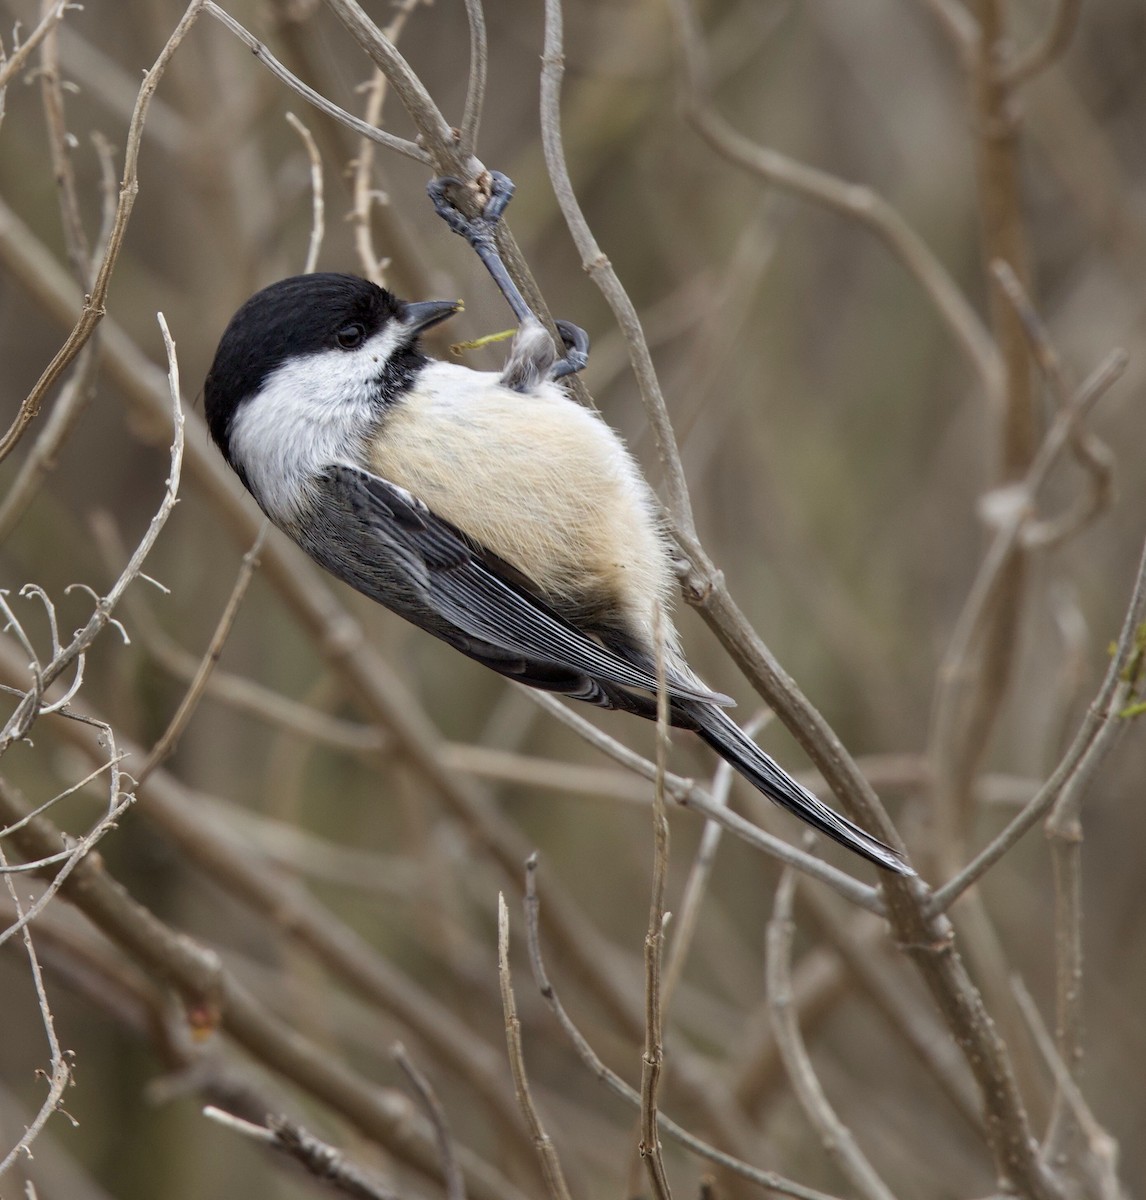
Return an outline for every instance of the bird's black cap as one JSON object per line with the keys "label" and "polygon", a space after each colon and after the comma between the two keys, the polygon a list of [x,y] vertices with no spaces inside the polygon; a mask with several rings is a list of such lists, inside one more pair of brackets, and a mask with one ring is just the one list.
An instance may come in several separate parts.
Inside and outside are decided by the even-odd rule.
{"label": "bird's black cap", "polygon": [[378,332],[388,321],[402,315],[404,304],[388,291],[361,277],[336,273],[316,273],[283,279],[254,294],[233,316],[222,336],[204,386],[205,413],[213,440],[227,453],[231,423],[238,406],[260,388],[270,374],[287,359],[318,353],[335,347],[338,332],[350,323],[361,323],[367,338]]}

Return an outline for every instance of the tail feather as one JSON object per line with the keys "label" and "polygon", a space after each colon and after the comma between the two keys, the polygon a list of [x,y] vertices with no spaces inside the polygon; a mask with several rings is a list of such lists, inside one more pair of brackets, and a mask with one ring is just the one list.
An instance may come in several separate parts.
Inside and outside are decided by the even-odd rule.
{"label": "tail feather", "polygon": [[916,874],[897,852],[830,808],[790,776],[746,735],[721,709],[708,705],[693,704],[682,707],[698,735],[765,796],[830,838],[882,868],[903,875]]}

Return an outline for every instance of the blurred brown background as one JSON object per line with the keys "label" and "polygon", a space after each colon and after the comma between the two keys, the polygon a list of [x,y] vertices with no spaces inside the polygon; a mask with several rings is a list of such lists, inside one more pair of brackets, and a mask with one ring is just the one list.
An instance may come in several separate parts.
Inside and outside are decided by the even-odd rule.
{"label": "blurred brown background", "polygon": [[[998,414],[917,284],[861,225],[751,178],[714,154],[680,116],[681,67],[666,6],[621,0],[569,3],[563,109],[570,173],[591,227],[641,313],[680,441],[702,538],[751,622],[857,756],[899,755],[904,783],[880,789],[913,849],[926,844],[929,812],[918,761],[927,744],[937,668],[987,541],[977,501],[998,479]],[[1121,620],[1146,526],[1143,384],[1146,342],[1146,9],[1136,0],[1090,0],[1065,56],[1015,97],[1033,297],[1075,384],[1119,345],[1130,365],[1089,422],[1114,453],[1118,498],[1096,523],[1051,553],[1031,555],[1010,695],[991,741],[974,844],[987,840],[1054,765],[1093,695]],[[400,753],[327,745],[207,694],[167,767],[215,823],[251,836],[244,853],[275,862],[488,1044],[506,1086],[492,914],[506,879]],[[283,113],[293,110],[316,135],[326,171],[324,269],[360,271],[348,214],[355,140],[278,83],[223,29],[202,19],[180,48],[157,93],[143,139],[138,200],[109,292],[108,315],[162,369],[161,310],[178,344],[191,439],[200,437],[201,381],[228,316],[257,287],[303,268],[312,211],[306,153]],[[729,1],[700,6],[719,110],[747,137],[879,193],[903,213],[986,321],[988,298],[966,81],[929,5],[900,0]],[[62,1045],[76,1052],[76,1079],[58,1116],[2,1185],[15,1197],[25,1170],[43,1197],[305,1196],[314,1185],[202,1116],[194,1082],[155,1094],[166,1064],[114,996],[90,984],[71,936],[114,975],[117,957],[66,904],[44,914],[47,984]],[[387,1049],[399,1037],[434,1081],[459,1139],[534,1195],[540,1184],[472,1089],[394,1017],[354,997],[286,935],[203,873],[149,817],[146,791],[100,847],[113,874],[160,917],[208,943],[266,1004],[381,1087],[402,1086]],[[1132,727],[1089,794],[1085,811],[1086,1097],[1122,1149],[1122,1178],[1132,1186],[1146,1171],[1146,1029],[1141,876],[1145,839],[1143,734]],[[156,510],[168,469],[167,431],[145,428],[106,371],[95,372],[93,398],[33,500],[4,530],[0,584],[43,586],[70,631],[91,609],[69,583],[106,587]],[[839,972],[834,990],[806,1020],[817,1067],[841,1114],[893,1188],[912,1196],[984,1195],[994,1182],[980,1139],[800,914],[800,952]],[[553,312],[587,328],[594,346],[584,382],[657,481],[655,457],[621,338],[569,240],[545,172],[537,129],[541,5],[500,0],[487,6],[491,78],[478,155],[518,183],[509,221]],[[145,569],[169,594],[137,581],[122,617],[131,645],[109,630],[94,647],[79,700],[141,746],[160,735],[187,686],[159,661],[164,638],[197,659],[210,638],[248,545],[186,471],[179,504]],[[652,847],[647,805],[570,789],[556,767],[531,786],[485,777],[479,785],[595,928],[607,972],[639,1002]],[[674,1052],[691,1055],[718,1088],[731,1088],[763,1033],[763,933],[777,874],[770,860],[725,837],[669,1027],[664,1109],[701,1133],[707,1127],[673,1077]],[[338,585],[337,594],[461,760],[472,746],[601,767],[617,792],[636,785],[506,684]],[[117,174],[136,88],[183,11],[165,0],[91,0],[63,20],[58,44],[78,201],[89,240],[101,226],[101,183],[93,134],[110,140]],[[636,1116],[599,1088],[561,1038],[529,981],[514,898],[515,975],[531,1077],[577,1195],[619,1194],[631,1168]],[[388,285],[405,298],[465,297],[466,309],[436,347],[505,327],[509,316],[473,256],[436,218],[424,196],[425,168],[378,150],[374,236]],[[255,575],[220,667],[339,719],[368,746],[377,733],[265,576]],[[1052,1026],[1053,942],[1049,856],[1037,830],[993,872],[982,888],[1003,964],[1023,978]],[[0,199],[63,266],[67,260],[39,82],[27,72],[9,86],[0,138]],[[320,3],[228,4],[297,75],[357,113],[371,65]],[[13,938],[0,958],[0,1152],[13,1145],[42,1098],[46,1053],[25,957]],[[67,331],[0,263],[0,386],[6,425]],[[469,39],[461,0],[440,0],[409,15],[399,45],[449,119],[461,119]],[[739,1116],[759,1139],[757,1160],[831,1192],[844,1190],[776,1071]],[[4,758],[4,776],[41,804],[91,769],[47,722]],[[637,1083],[641,1048],[557,955],[549,964],[567,1004],[610,1066]],[[379,1171],[402,1170],[325,1109],[258,1066],[265,1093]],[[679,617],[692,664],[751,715],[758,703],[694,613]],[[674,811],[669,907],[676,908],[701,827],[694,815]],[[1016,1048],[1037,1133],[1048,1115],[1049,1075],[1029,1046]],[[1063,510],[1082,491],[1081,472],[1065,459],[1044,491],[1046,512]],[[1050,18],[1045,3],[1005,7],[1015,45],[1031,43]],[[100,809],[98,788],[55,806],[60,824],[82,832]],[[651,726],[593,715],[611,733],[651,756]],[[710,759],[683,737],[674,746],[672,769],[707,779]],[[703,1168],[674,1148],[666,1152],[680,1195],[694,1194]],[[794,770],[807,760],[776,723],[763,743]],[[52,402],[0,472],[0,493],[13,483]],[[4,4],[4,32],[36,25],[34,4]],[[383,123],[408,137],[411,127],[391,95]],[[931,1004],[901,965],[898,986]],[[465,361],[496,365],[497,347]],[[1053,403],[1039,387],[1042,429]]]}

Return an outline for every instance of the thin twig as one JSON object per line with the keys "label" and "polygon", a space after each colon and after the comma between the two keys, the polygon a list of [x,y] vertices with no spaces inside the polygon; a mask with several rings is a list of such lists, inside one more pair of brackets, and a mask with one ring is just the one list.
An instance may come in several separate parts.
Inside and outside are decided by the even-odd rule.
{"label": "thin twig", "polygon": [[72,1080],[72,1053],[61,1049],[55,1029],[54,1019],[48,999],[38,956],[28,926],[28,918],[18,894],[14,881],[8,870],[8,861],[0,843],[0,867],[5,875],[5,882],[17,916],[17,925],[21,930],[45,1035],[48,1043],[50,1068],[47,1076],[49,1083],[48,1092],[35,1117],[26,1127],[22,1135],[0,1163],[0,1179],[19,1156],[26,1154],[31,1157],[30,1146],[53,1113],[59,1111],[64,1092]]}
{"label": "thin twig", "polygon": [[[68,132],[59,62],[58,24],[53,22],[43,42],[38,73],[48,135],[48,141],[68,261],[77,283],[86,290],[91,286],[94,268],[81,215],[71,149],[76,141]],[[42,0],[43,22],[50,22],[57,5]]]}
{"label": "thin twig", "polygon": [[70,0],[59,0],[59,2],[46,13],[26,40],[15,49],[12,54],[0,63],[0,93],[24,67],[33,53],[48,34],[63,18],[66,10],[81,11],[83,6]]}
{"label": "thin twig", "polygon": [[358,1166],[347,1161],[342,1151],[316,1137],[298,1123],[281,1116],[268,1116],[266,1125],[255,1124],[212,1104],[202,1110],[204,1117],[244,1137],[272,1148],[300,1164],[310,1175],[338,1193],[360,1200],[400,1200],[400,1193],[370,1176]]}
{"label": "thin twig", "polygon": [[661,389],[636,309],[609,261],[597,243],[574,193],[564,154],[560,107],[560,92],[564,66],[561,0],[545,0],[545,29],[541,79],[541,133],[546,164],[558,203],[582,260],[582,266],[605,297],[624,336],[665,479],[669,508],[675,527],[692,542],[697,537],[686,479],[678,448]]}
{"label": "thin twig", "polygon": [[[1077,422],[1071,426],[1069,445],[1089,484],[1085,494],[1074,508],[1058,516],[1030,522],[1023,531],[1023,546],[1044,549],[1055,546],[1078,533],[1112,505],[1114,497],[1113,474],[1113,455],[1103,442]],[[1007,263],[998,260],[992,265],[994,275],[1008,302],[1020,320],[1032,352],[1060,412],[1071,407],[1072,398],[1064,367],[1047,329],[1015,273]],[[1107,360],[1113,363],[1124,358],[1121,351],[1113,351]]]}
{"label": "thin twig", "polygon": [[202,9],[222,24],[237,38],[245,44],[255,57],[278,79],[316,108],[355,133],[423,164],[429,161],[428,154],[415,143],[378,129],[336,105],[297,78],[274,57],[263,43],[246,30],[242,25],[211,0],[202,0]]}
{"label": "thin twig", "polygon": [[[970,710],[980,704],[981,678],[996,622],[993,615],[1013,584],[1011,572],[1022,554],[1022,531],[1032,517],[1038,493],[1078,425],[1121,374],[1126,364],[1125,353],[1113,352],[1057,413],[1022,479],[995,494],[992,500],[997,531],[978,569],[952,633],[939,672],[929,741],[933,772],[940,792],[950,789],[956,768],[951,761],[961,741],[960,729],[966,729]],[[944,857],[950,858],[956,847],[948,847]]]}
{"label": "thin twig", "polygon": [[403,1045],[399,1042],[391,1046],[391,1055],[406,1077],[419,1104],[433,1129],[441,1161],[447,1200],[465,1200],[466,1195],[464,1174],[461,1170],[445,1110],[429,1081],[409,1056]]}
{"label": "thin twig", "polygon": [[[878,915],[884,913],[883,902],[878,891],[822,860],[774,836],[723,805],[716,804],[694,781],[665,772],[665,793],[682,807],[691,810],[723,827],[743,841],[831,887],[853,903]],[[554,696],[523,687],[523,693],[534,703],[574,730],[589,743],[626,767],[652,781],[656,775],[655,765],[603,732]]]}
{"label": "thin twig", "polygon": [[47,393],[90,338],[105,314],[104,306],[110,280],[124,239],[138,189],[138,156],[148,107],[168,63],[202,10],[204,0],[192,1],[142,83],[128,130],[123,175],[115,222],[89,295],[85,296],[80,316],[68,337],[46,368],[23,402],[15,420],[0,440],[0,462],[8,455],[38,415]]}
{"label": "thin twig", "polygon": [[[356,993],[403,1023],[476,1090],[489,1114],[496,1114],[507,1131],[517,1128],[517,1111],[512,1094],[496,1069],[498,1057],[494,1049],[428,991],[398,971],[361,936],[318,903],[302,887],[252,854],[248,843],[237,843],[234,835],[219,830],[200,805],[198,796],[160,768],[149,779],[144,793],[149,817],[172,842],[186,861],[196,864],[216,883],[281,930]],[[105,735],[68,724],[63,731],[68,740],[88,757],[102,761],[106,754],[101,742]],[[22,668],[19,659],[0,641],[0,674],[7,676]],[[126,754],[144,756],[129,743],[124,744]]]}
{"label": "thin twig", "polygon": [[[62,865],[52,873],[50,883],[21,914],[0,933],[0,945],[32,923],[64,887],[72,874],[105,835],[116,827],[118,819],[135,801],[133,794],[116,792],[116,802],[106,814],[79,839],[71,839],[45,854],[26,857],[27,861],[36,863],[38,871],[46,871],[62,861]],[[6,819],[5,832],[18,842],[26,827],[43,818],[26,819],[31,815],[30,808],[21,794],[0,776],[0,796]]]}
{"label": "thin twig", "polygon": [[324,195],[322,162],[318,147],[312,134],[303,122],[292,112],[286,112],[286,119],[296,131],[302,140],[309,160],[312,198],[312,220],[308,249],[302,273],[309,274],[315,271],[321,249],[324,233]]}
{"label": "thin twig", "polygon": [[781,875],[766,936],[766,988],[774,1035],[790,1081],[803,1111],[818,1133],[825,1151],[860,1195],[872,1200],[894,1200],[893,1195],[875,1171],[848,1128],[836,1114],[816,1074],[801,1035],[792,1000],[791,959],[795,925],[791,916],[797,876],[787,867]]}
{"label": "thin twig", "polygon": [[[374,139],[422,162],[434,162],[436,168],[440,159],[457,158],[457,142],[453,130],[436,105],[420,79],[397,49],[392,40],[384,34],[354,0],[326,0],[326,5],[342,22],[363,50],[387,77],[414,124],[427,149],[389,136]],[[466,172],[467,178],[476,172]]]}
{"label": "thin twig", "polygon": [[[705,822],[678,910],[673,920],[668,952],[663,975],[662,988],[663,1004],[668,1007],[679,983],[691,948],[700,912],[722,835],[722,827],[714,821]],[[722,759],[717,767],[710,792],[711,803],[720,808],[727,808],[734,774],[730,765]],[[752,722],[744,727],[749,733],[758,722]]]}
{"label": "thin twig", "polygon": [[1100,1200],[1123,1200],[1125,1194],[1118,1181],[1118,1143],[1101,1125],[1086,1100],[1071,1070],[1061,1057],[1034,1001],[1022,980],[1016,976],[1012,981],[1012,988],[1036,1044],[1055,1079],[1062,1104],[1070,1110],[1074,1126],[1084,1135],[1087,1160],[1076,1150],[1071,1160],[1055,1159],[1053,1124],[1044,1150],[1052,1160],[1063,1162],[1066,1169],[1082,1183],[1088,1195],[1095,1195]]}
{"label": "thin twig", "polygon": [[1044,34],[1024,52],[1016,56],[1001,72],[1001,81],[1011,88],[1017,88],[1050,66],[1065,53],[1077,29],[1082,7],[1082,0],[1056,0],[1054,12]]}
{"label": "thin twig", "polygon": [[850,977],[887,1024],[897,1039],[901,1040],[947,1096],[972,1132],[981,1137],[983,1130],[982,1109],[968,1070],[956,1047],[939,1026],[932,1007],[908,983],[904,975],[908,965],[888,955],[890,947],[886,926],[864,915],[842,910],[840,905],[821,888],[804,888],[801,892],[802,903],[821,938],[845,964]]}
{"label": "thin twig", "polygon": [[521,1024],[518,1016],[509,961],[509,914],[503,893],[498,894],[498,974],[509,1059],[519,1106],[525,1118],[535,1150],[539,1157],[548,1192],[552,1200],[570,1200],[570,1195],[556,1150],[542,1122],[532,1095],[525,1066],[521,1035]]}
{"label": "thin twig", "polygon": [[[384,283],[382,271],[390,260],[379,256],[374,244],[371,215],[374,204],[387,202],[387,198],[373,187],[372,179],[376,145],[372,140],[362,138],[353,162],[354,172],[352,193],[353,199],[349,219],[352,223],[359,268],[364,276],[380,286]],[[380,121],[387,88],[385,73],[375,68],[371,80],[363,86],[368,96],[363,118],[370,126],[376,126]]]}
{"label": "thin twig", "polygon": [[112,614],[127,588],[138,577],[147,558],[177,501],[184,449],[184,417],[179,391],[179,376],[174,344],[162,314],[158,316],[169,360],[169,389],[172,408],[173,433],[169,473],[165,494],[148,528],[124,570],[105,596],[97,597],[95,609],[87,622],[73,637],[70,643],[56,652],[49,663],[36,673],[35,686],[16,707],[0,734],[0,755],[15,741],[25,736],[41,710],[41,694],[75,662],[81,670],[84,656],[102,630],[110,623],[118,624]]}
{"label": "thin twig", "polygon": [[667,754],[670,746],[668,692],[665,674],[664,615],[658,604],[653,616],[656,652],[657,708],[655,732],[655,775],[652,806],[654,851],[649,918],[644,947],[645,973],[645,1041],[641,1075],[640,1152],[645,1164],[653,1195],[660,1200],[671,1200],[671,1191],[665,1170],[658,1128],[658,1096],[663,1057],[663,1017],[661,982],[665,924],[668,918],[666,900],[670,836],[665,804],[665,775]]}
{"label": "thin twig", "polygon": [[[536,881],[538,861],[535,853],[526,861],[525,890],[525,915],[531,967],[540,993],[582,1062],[611,1092],[639,1110],[642,1096],[604,1064],[569,1016],[549,979],[542,956],[539,925],[540,905]],[[827,1194],[803,1186],[774,1173],[753,1166],[715,1148],[670,1119],[663,1112],[658,1114],[659,1129],[683,1147],[759,1187],[800,1200],[835,1200]]]}
{"label": "thin twig", "polygon": [[[352,164],[353,168],[352,208],[348,218],[353,224],[355,245],[360,269],[364,276],[380,286],[384,284],[383,272],[389,267],[391,259],[376,252],[371,218],[374,204],[388,204],[388,197],[373,186],[376,143],[369,139],[361,139]],[[367,99],[363,118],[373,128],[380,124],[388,87],[387,76],[375,66],[370,81],[358,89],[365,92]],[[393,15],[383,31],[388,39],[396,44],[409,18],[421,0],[395,0]]]}
{"label": "thin twig", "polygon": [[690,0],[672,0],[671,9],[685,64],[686,115],[699,134],[724,158],[759,178],[858,222],[881,240],[922,289],[973,368],[989,401],[998,398],[1003,386],[1002,365],[990,335],[958,286],[924,241],[893,206],[871,188],[847,182],[829,174],[793,160],[775,150],[756,144],[735,130],[717,113],[708,91],[701,36]]}
{"label": "thin twig", "polygon": [[[1077,1088],[1084,1062],[1083,918],[1082,849],[1083,838],[1082,803],[1103,760],[1112,750],[1131,719],[1126,701],[1138,696],[1146,673],[1146,624],[1139,623],[1127,664],[1121,669],[1112,705],[1118,719],[1107,721],[1097,732],[1077,770],[1065,781],[1046,822],[1045,833],[1050,843],[1054,889],[1056,1061]],[[1056,1097],[1046,1141],[1048,1156],[1052,1161],[1075,1161],[1080,1139],[1092,1146],[1102,1141],[1094,1136],[1092,1118],[1088,1123],[1056,1070]]]}
{"label": "thin twig", "polygon": [[[956,675],[940,674],[937,681],[930,745],[936,780],[933,861],[944,872],[962,859],[972,823],[974,778],[981,766],[1007,696],[1016,657],[1027,580],[1026,557],[1017,553],[1005,556],[987,605],[978,621],[977,653],[955,664]],[[1020,182],[1019,113],[995,68],[1007,35],[1007,7],[1002,0],[976,0],[970,7],[978,26],[967,68],[967,103],[976,165],[981,257],[985,275],[1000,261],[1008,264],[1025,289],[1030,280],[1030,251]],[[1002,365],[1003,385],[992,408],[995,472],[1001,489],[1014,484],[1027,473],[1038,448],[1033,359],[1022,321],[997,287],[989,291],[991,329]],[[984,987],[994,992],[1006,1033],[1016,1033],[1007,1011],[1012,1002],[997,973],[978,962]],[[964,925],[978,924],[984,935],[968,934],[968,953],[983,958],[990,922],[982,906]]]}
{"label": "thin twig", "polygon": [[1133,683],[1123,677],[1135,654],[1140,627],[1146,619],[1146,548],[1145,544],[1116,650],[1098,692],[1070,746],[1053,773],[1018,815],[960,872],[932,895],[928,909],[934,912],[944,911],[1051,809],[1067,787],[1084,789],[1126,725],[1123,711],[1133,691]]}
{"label": "thin twig", "polygon": [[482,0],[464,0],[470,32],[470,56],[466,95],[462,121],[459,127],[458,140],[460,152],[467,156],[475,154],[484,103],[488,68],[488,53],[486,29]]}
{"label": "thin twig", "polygon": [[137,788],[141,786],[157,767],[165,761],[175,749],[201,700],[212,672],[218,661],[258,564],[258,558],[269,523],[264,522],[254,544],[244,556],[235,584],[189,687],[163,733],[154,745],[143,765],[135,775]]}
{"label": "thin twig", "polygon": [[[78,862],[63,886],[62,893],[119,946],[146,969],[167,981],[210,1029],[218,1025],[260,1061],[331,1107],[412,1167],[433,1180],[442,1177],[432,1134],[403,1097],[400,1103],[385,1092],[268,1011],[267,1006],[220,963],[217,955],[184,933],[168,926],[126,892],[108,873],[99,855],[88,855]],[[521,1194],[504,1176],[467,1151],[461,1155],[472,1200],[521,1200]],[[42,816],[21,830],[13,839],[23,857],[31,859],[53,855],[66,842],[60,830]],[[0,819],[16,819],[24,815],[18,798],[0,779]],[[157,772],[148,788],[154,789],[163,772]]]}

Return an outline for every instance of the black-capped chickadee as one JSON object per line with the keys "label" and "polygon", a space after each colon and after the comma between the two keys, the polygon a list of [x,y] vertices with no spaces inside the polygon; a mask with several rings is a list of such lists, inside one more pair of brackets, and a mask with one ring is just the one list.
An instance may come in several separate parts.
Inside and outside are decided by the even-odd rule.
{"label": "black-capped chickadee", "polygon": [[[418,336],[459,310],[456,301],[405,302],[366,280],[343,274],[313,274],[281,280],[251,297],[229,322],[205,383],[205,411],[213,439],[268,517],[329,572],[472,658],[523,684],[656,719],[655,609],[668,613],[675,580],[655,497],[621,440],[597,414],[570,399],[555,379],[583,365],[586,342],[579,329],[562,325],[569,351],[559,359],[548,335],[526,309],[505,371],[485,372],[427,357]],[[667,616],[663,625],[671,724],[694,731],[765,795],[833,839],[887,870],[912,874],[897,853],[824,804],[779,767],[722,710],[731,701],[709,690],[688,668]]]}

